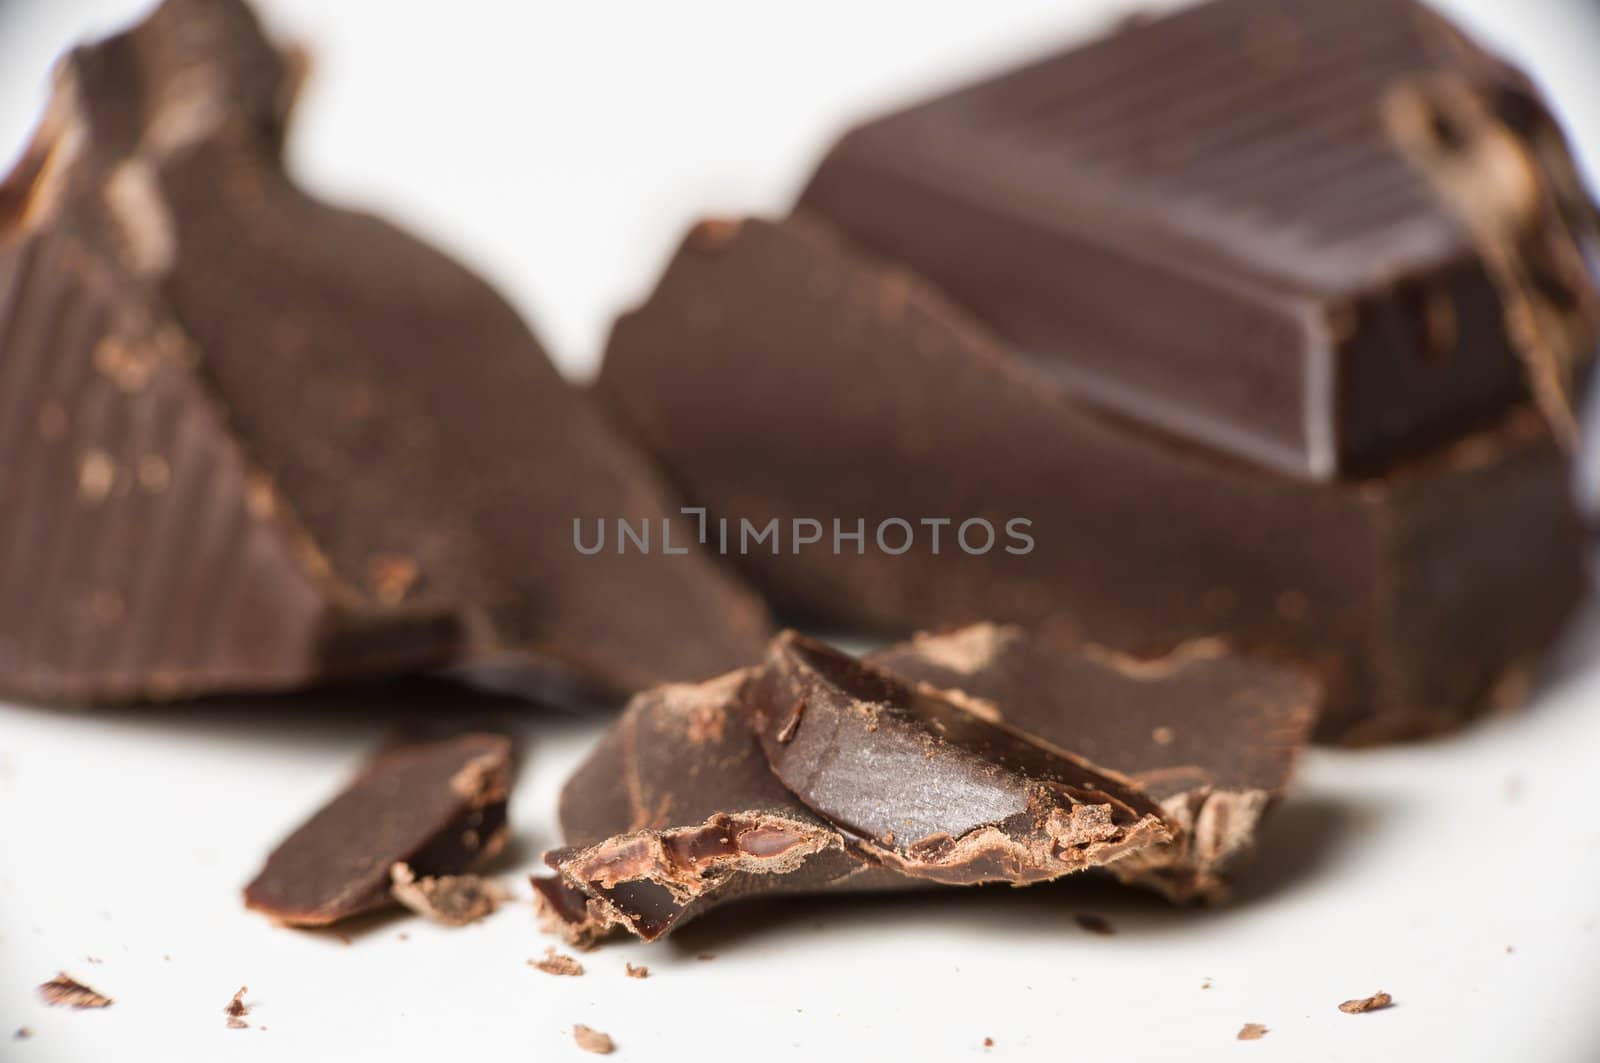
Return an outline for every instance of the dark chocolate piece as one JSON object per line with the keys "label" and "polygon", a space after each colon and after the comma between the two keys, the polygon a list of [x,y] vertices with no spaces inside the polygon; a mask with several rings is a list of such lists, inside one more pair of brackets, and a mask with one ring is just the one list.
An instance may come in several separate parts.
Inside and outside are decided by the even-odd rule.
{"label": "dark chocolate piece", "polygon": [[349,786],[276,848],[257,877],[245,888],[245,904],[286,925],[323,926],[395,903],[391,868],[402,863],[418,879],[458,874],[500,851],[506,838],[506,809],[512,757],[511,741],[502,735],[471,733],[449,739],[387,748],[363,768]]}
{"label": "dark chocolate piece", "polygon": [[1121,880],[1157,890],[1176,902],[1225,899],[1229,876],[1252,847],[1260,817],[1286,791],[1297,755],[1309,741],[1321,695],[1314,680],[1296,670],[1234,654],[1214,638],[1187,643],[1160,659],[1136,659],[1095,646],[1065,647],[1033,637],[1018,627],[982,624],[943,634],[927,635],[870,654],[868,663],[903,680],[965,695],[970,710],[1124,774],[1161,805],[1178,830],[1173,841],[1129,854],[1107,868]]}
{"label": "dark chocolate piece", "polygon": [[[1529,83],[1415,0],[1217,0],[1158,18],[856,128],[831,150],[800,200],[866,246],[923,274],[1079,396],[1118,414],[1284,473],[1321,480],[1374,471],[1395,456],[1429,446],[1526,398],[1515,315],[1505,321],[1479,244],[1389,139],[1383,112],[1392,88],[1444,75],[1514,92],[1550,132],[1549,114]],[[1551,301],[1552,328],[1586,332],[1591,346],[1569,348],[1572,376],[1591,361],[1595,316]],[[1575,172],[1558,134],[1550,141],[1556,164]]]}
{"label": "dark chocolate piece", "polygon": [[1338,1005],[1339,1010],[1347,1014],[1359,1014],[1387,1008],[1393,1005],[1392,995],[1380,990],[1367,998],[1347,1000]]}
{"label": "dark chocolate piece", "polygon": [[846,889],[906,888],[905,877],[885,870],[856,850],[843,833],[809,811],[773,776],[761,748],[739,714],[738,698],[745,673],[735,673],[698,685],[669,685],[639,694],[564,787],[560,799],[560,819],[567,847],[545,855],[557,876],[532,880],[545,924],[580,946],[588,946],[617,926],[650,942],[711,907],[742,897]]}
{"label": "dark chocolate piece", "polygon": [[1003,722],[965,710],[959,701],[930,690],[915,688],[811,639],[787,631],[771,644],[764,668],[754,676],[744,697],[753,725],[775,776],[812,811],[851,834],[859,847],[886,866],[920,878],[961,885],[992,881],[1022,884],[1053,879],[1085,867],[1098,866],[1169,837],[1160,808],[1123,777],[1100,770],[1064,750],[1044,747]]}
{"label": "dark chocolate piece", "polygon": [[[740,553],[742,567],[781,606],[822,619],[898,632],[992,620],[1021,622],[1064,638],[1093,641],[1137,656],[1158,656],[1193,637],[1222,634],[1239,646],[1286,654],[1313,667],[1328,693],[1318,732],[1353,742],[1442,730],[1483,707],[1513,698],[1584,588],[1581,529],[1569,496],[1567,463],[1536,410],[1520,406],[1481,430],[1370,478],[1316,485],[1185,448],[1077,404],[1053,376],[1013,352],[915,278],[853,249],[824,226],[798,219],[719,227],[720,240],[689,239],[646,304],[617,322],[598,389],[694,502],[717,518],[761,528],[775,518],[783,540]],[[821,524],[821,543],[801,544],[806,520]],[[960,543],[961,524],[987,520],[992,539],[979,526]],[[1006,533],[1020,519],[1032,547]]]}
{"label": "dark chocolate piece", "polygon": [[[568,846],[545,856],[558,876],[533,880],[546,925],[585,947],[618,925],[650,941],[714,906],[751,896],[917,888],[939,883],[1034,882],[1112,860],[1170,837],[1157,806],[1127,784],[1072,757],[1028,743],[1006,727],[970,715],[949,699],[919,693],[828,648],[790,634],[774,642],[765,668],[700,684],[667,686],[639,695],[563,789],[560,815]],[[809,776],[804,763],[825,743],[838,755]],[[805,723],[780,743],[799,698],[805,698]]]}
{"label": "dark chocolate piece", "polygon": [[[480,658],[522,660],[604,693],[628,691],[666,678],[700,679],[754,659],[768,634],[762,605],[701,550],[663,485],[582,396],[562,380],[516,312],[479,277],[377,217],[322,205],[292,184],[279,156],[296,75],[239,0],[168,0],[132,30],[68,54],[35,142],[0,193],[0,506],[0,689],[48,700],[102,701],[292,687],[345,674],[415,670]],[[673,556],[577,551],[574,521],[648,523],[659,554],[669,513]]]}

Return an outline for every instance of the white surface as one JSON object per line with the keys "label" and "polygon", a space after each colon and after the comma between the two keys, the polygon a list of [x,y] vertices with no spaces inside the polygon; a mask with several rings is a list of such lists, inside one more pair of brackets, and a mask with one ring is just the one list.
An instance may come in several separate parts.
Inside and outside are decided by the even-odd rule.
{"label": "white surface", "polygon": [[[757,908],[705,921],[660,947],[615,946],[585,957],[586,977],[560,980],[525,965],[546,947],[523,903],[467,930],[444,931],[411,919],[378,920],[343,945],[337,936],[276,930],[240,907],[237,893],[272,844],[319,804],[386,727],[386,709],[270,704],[74,714],[0,705],[0,1060],[576,1059],[568,1029],[578,1021],[613,1034],[622,1059],[860,1058],[866,1052],[911,1058],[1600,1060],[1600,834],[1588,788],[1600,743],[1600,670],[1580,666],[1600,632],[1593,614],[1571,636],[1565,665],[1528,714],[1429,745],[1370,753],[1315,752],[1268,834],[1266,852],[1234,907],[1185,913],[1083,880],[1048,888]],[[315,43],[319,70],[303,103],[293,157],[315,185],[341,198],[382,207],[481,266],[534,318],[565,368],[589,369],[613,312],[645,292],[679,233],[701,211],[781,210],[829,136],[853,114],[1093,28],[1128,4],[1056,0],[751,3],[536,3],[273,0],[270,21]],[[1594,163],[1600,140],[1596,13],[1584,0],[1508,3],[1449,3],[1540,70]],[[40,104],[50,56],[87,29],[108,29],[142,5],[129,1],[0,0],[0,156],[19,146]],[[529,713],[527,770],[513,807],[518,872],[554,841],[553,796],[602,722]],[[45,1008],[33,989],[62,968],[117,999],[101,1013]],[[1334,1005],[1384,988],[1398,1001],[1389,1012],[1346,1017]],[[251,1030],[227,1030],[221,1007],[247,983]],[[1109,916],[1117,936],[1087,935],[1071,919],[1080,910]],[[1244,1021],[1272,1028],[1259,1043],[1233,1040]],[[623,961],[649,964],[650,980],[624,978]]]}

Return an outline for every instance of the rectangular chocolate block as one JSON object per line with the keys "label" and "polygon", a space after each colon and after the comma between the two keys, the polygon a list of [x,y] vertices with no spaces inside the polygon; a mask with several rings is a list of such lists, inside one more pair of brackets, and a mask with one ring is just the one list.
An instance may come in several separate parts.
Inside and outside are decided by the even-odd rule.
{"label": "rectangular chocolate block", "polygon": [[[1219,634],[1311,663],[1328,684],[1320,734],[1355,741],[1440,729],[1503,696],[1547,646],[1584,586],[1580,527],[1568,494],[1568,465],[1537,411],[1520,405],[1491,425],[1376,476],[1326,486],[1275,474],[1173,442],[1075,403],[1055,376],[1005,346],[915,277],[863,254],[811,220],[704,224],[691,234],[647,303],[617,322],[597,386],[601,393],[695,503],[733,524],[729,551],[780,605],[817,617],[897,631],[990,619],[1018,621],[1142,656],[1162,653],[1192,636]],[[739,544],[741,520],[760,530],[775,518],[782,541]],[[801,543],[806,521],[820,521],[824,542]]]}
{"label": "rectangular chocolate block", "polygon": [[[1218,0],[1132,27],[1059,55],[863,125],[844,136],[828,154],[800,201],[864,245],[925,275],[1077,396],[1113,412],[1279,471],[1318,480],[1368,472],[1526,398],[1525,337],[1508,330],[1495,283],[1467,225],[1391,137],[1384,111],[1395,89],[1449,76],[1494,100],[1512,99],[1528,113],[1495,142],[1539,169],[1541,152],[1562,172],[1572,172],[1564,143],[1530,143],[1524,126],[1555,129],[1530,85],[1413,0]],[[1558,356],[1588,363],[1595,337],[1596,307],[1585,279],[1544,270],[1572,298],[1549,307],[1586,338]],[[1569,233],[1557,232],[1562,262],[1573,267]],[[1564,365],[1561,376],[1581,377],[1581,366]]]}

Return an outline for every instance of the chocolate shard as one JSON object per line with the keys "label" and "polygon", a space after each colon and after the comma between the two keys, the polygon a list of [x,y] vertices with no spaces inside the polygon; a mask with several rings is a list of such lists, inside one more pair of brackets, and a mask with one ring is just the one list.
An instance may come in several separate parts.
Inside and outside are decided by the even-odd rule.
{"label": "chocolate shard", "polygon": [[857,845],[888,867],[916,877],[957,885],[996,881],[1022,884],[1053,879],[1086,867],[1101,865],[1171,837],[1160,808],[1125,777],[1095,768],[1075,755],[1037,743],[1002,721],[967,711],[957,699],[908,685],[849,656],[791,631],[780,635],[770,647],[764,668],[751,679],[744,701],[775,777],[812,811],[851,834]]}
{"label": "chocolate shard", "polygon": [[504,735],[469,732],[454,738],[389,747],[363,767],[349,785],[273,851],[263,869],[244,891],[246,905],[290,926],[324,926],[396,903],[392,875],[394,864],[406,865],[400,891],[421,881],[459,874],[502,850],[507,834],[506,808],[512,762],[512,744]]}
{"label": "chocolate shard", "polygon": [[[1564,271],[1551,299],[1529,275],[1508,286],[1502,256],[1435,193],[1389,136],[1386,114],[1393,89],[1465,80],[1511,95],[1528,122],[1502,126],[1508,157],[1463,156],[1479,187],[1527,161],[1546,174],[1575,175],[1570,151],[1529,82],[1416,0],[1213,0],[1158,18],[867,123],[847,133],[829,152],[799,202],[869,248],[921,272],[1080,397],[1121,416],[1281,472],[1324,481],[1373,472],[1400,455],[1427,448],[1526,398],[1529,373],[1541,398],[1585,374],[1593,359],[1593,304],[1580,268]],[[1580,266],[1570,232],[1547,229],[1567,266]],[[1547,132],[1544,155],[1529,152],[1528,124]],[[1565,423],[1567,391],[1546,405]],[[1545,357],[1546,341],[1560,344],[1559,361]]]}
{"label": "chocolate shard", "polygon": [[[718,240],[688,239],[648,302],[616,323],[597,387],[686,493],[711,515],[761,528],[776,518],[782,548],[747,550],[740,564],[780,607],[821,620],[903,634],[994,619],[1140,656],[1158,656],[1193,638],[1217,634],[1246,649],[1266,649],[1312,666],[1328,691],[1318,730],[1324,738],[1367,742],[1446,729],[1477,711],[1512,700],[1584,589],[1582,531],[1568,492],[1568,462],[1536,410],[1524,405],[1449,444],[1369,476],[1327,485],[1276,475],[1186,447],[1090,410],[1033,360],[1021,357],[914,276],[869,256],[811,218],[717,226]],[[963,549],[955,534],[967,520],[987,521],[993,541],[978,527]],[[808,520],[823,525],[822,546],[800,544]],[[864,537],[830,551],[828,535],[860,531]],[[1020,520],[1026,541],[1006,534]]]}
{"label": "chocolate shard", "polygon": [[567,846],[545,855],[556,876],[534,878],[535,896],[546,926],[585,948],[620,927],[650,942],[715,906],[752,896],[908,887],[913,884],[864,855],[845,834],[807,809],[773,776],[761,748],[741,717],[738,699],[747,674],[739,671],[699,685],[672,684],[638,695],[563,788],[559,814]]}
{"label": "chocolate shard", "polygon": [[53,98],[32,145],[0,190],[0,509],[0,690],[44,700],[106,701],[287,688],[348,674],[406,671],[487,658],[527,662],[589,689],[621,693],[667,678],[702,678],[755,658],[769,633],[762,605],[696,546],[687,523],[672,525],[673,556],[577,551],[573,521],[623,520],[661,535],[676,504],[645,463],[558,374],[516,312],[481,278],[375,216],[324,206],[291,183],[280,154],[299,68],[273,47],[241,0],[167,0],[130,31],[71,51],[57,68]]}
{"label": "chocolate shard", "polygon": [[981,624],[946,633],[926,634],[868,655],[867,663],[906,682],[941,691],[984,719],[1002,721],[1042,742],[1076,752],[1129,778],[1161,805],[1176,831],[1172,841],[1135,851],[1107,866],[1120,880],[1158,891],[1175,902],[1224,900],[1233,873],[1253,847],[1260,818],[1286,791],[1297,756],[1310,739],[1321,694],[1315,681],[1302,671],[1232,653],[1218,639],[1185,643],[1165,657],[1139,660],[1091,645],[1069,648],[1029,634],[1019,627]]}

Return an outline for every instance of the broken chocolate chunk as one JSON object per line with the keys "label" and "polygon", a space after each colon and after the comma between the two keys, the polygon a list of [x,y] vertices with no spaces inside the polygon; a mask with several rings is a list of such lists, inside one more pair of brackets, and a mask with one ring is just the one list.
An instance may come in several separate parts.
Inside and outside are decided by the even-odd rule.
{"label": "broken chocolate chunk", "polygon": [[[597,387],[709,520],[762,529],[776,520],[782,549],[747,549],[739,563],[782,609],[834,624],[873,627],[895,635],[990,620],[1021,623],[1067,640],[1092,641],[1140,657],[1159,657],[1192,638],[1216,635],[1307,664],[1327,689],[1318,734],[1353,743],[1437,732],[1506,700],[1550,644],[1585,588],[1583,532],[1570,495],[1568,462],[1538,411],[1524,404],[1450,443],[1366,477],[1325,484],[1271,474],[1095,413],[1072,392],[903,269],[872,258],[813,220],[747,221],[710,252],[686,241],[648,302],[617,322]],[[1008,522],[1026,521],[1027,541],[1006,538]],[[916,514],[911,543],[894,523]]]}
{"label": "broken chocolate chunk", "polygon": [[471,733],[448,739],[387,748],[361,769],[349,786],[277,847],[257,877],[245,888],[245,904],[283,924],[319,927],[396,903],[391,868],[401,863],[419,880],[455,875],[499,852],[506,838],[506,808],[511,766],[511,741],[502,735]]}
{"label": "broken chocolate chunk", "polygon": [[699,685],[671,684],[638,695],[566,784],[560,798],[560,819],[567,846],[544,857],[557,876],[533,879],[536,900],[546,925],[585,948],[618,926],[651,942],[711,907],[742,897],[852,889],[904,888],[907,881],[854,849],[843,833],[808,810],[773,775],[759,745],[741,717],[737,699],[746,674],[733,673]]}
{"label": "broken chocolate chunk", "polygon": [[1074,647],[1057,644],[1016,627],[981,624],[943,634],[926,634],[867,656],[871,665],[907,681],[962,694],[964,708],[1127,775],[1161,805],[1178,830],[1172,842],[1131,853],[1107,868],[1120,879],[1157,890],[1175,901],[1221,901],[1227,894],[1229,874],[1252,848],[1259,819],[1285,793],[1296,758],[1310,739],[1321,694],[1313,679],[1299,670],[1234,653],[1215,638],[1186,643],[1161,659],[1137,659],[1092,645]]}
{"label": "broken chocolate chunk", "polygon": [[1100,771],[1065,751],[1047,749],[1004,723],[967,712],[957,701],[932,691],[913,688],[817,641],[787,631],[771,644],[764,668],[753,677],[743,698],[774,775],[811,810],[852,835],[857,845],[889,868],[952,885],[999,881],[1021,884],[1052,879],[1085,867],[1103,864],[1169,836],[1160,808],[1124,778]]}
{"label": "broken chocolate chunk", "polygon": [[108,1007],[113,1003],[112,999],[99,993],[63,972],[59,972],[56,977],[38,986],[39,994],[46,1004],[81,1009]]}
{"label": "broken chocolate chunk", "polygon": [[492,914],[506,897],[504,890],[476,875],[469,874],[417,877],[408,865],[398,862],[391,869],[391,891],[396,901],[412,911],[446,925],[463,926]]}
{"label": "broken chocolate chunk", "polygon": [[[0,585],[0,690],[32,699],[95,702],[290,688],[341,676],[487,661],[558,677],[561,684],[612,695],[671,678],[698,679],[754,659],[768,633],[764,607],[703,551],[664,486],[583,395],[564,382],[514,309],[479,277],[380,218],[319,203],[291,182],[280,155],[298,75],[240,0],[167,0],[131,30],[69,52],[56,71],[53,97],[33,143],[0,191],[0,487],[0,567],[15,575]],[[578,550],[573,524],[601,520],[654,534],[659,557],[614,544],[590,557]]]}
{"label": "broken chocolate chunk", "polygon": [[[568,846],[545,855],[556,876],[533,880],[545,924],[585,947],[618,926],[651,941],[716,905],[760,895],[899,889],[993,881],[1027,884],[1116,859],[1170,837],[1158,807],[1126,781],[976,717],[941,695],[918,692],[829,648],[790,633],[775,640],[764,667],[696,685],[670,685],[640,694],[564,787],[560,819]],[[830,740],[839,753],[809,778],[807,768]],[[787,728],[803,698],[806,723]]]}
{"label": "broken chocolate chunk", "polygon": [[[833,146],[800,201],[870,249],[911,267],[960,301],[1036,366],[1082,399],[1130,420],[1290,475],[1324,481],[1377,471],[1396,457],[1432,446],[1526,399],[1529,375],[1517,353],[1527,331],[1556,341],[1560,359],[1529,358],[1536,394],[1557,374],[1564,389],[1548,407],[1569,424],[1572,389],[1593,358],[1595,309],[1540,298],[1529,272],[1508,286],[1499,236],[1474,240],[1497,205],[1476,198],[1464,226],[1387,135],[1385,115],[1393,91],[1473,85],[1493,103],[1515,107],[1517,121],[1497,124],[1496,157],[1464,146],[1449,160],[1478,193],[1554,170],[1576,177],[1570,151],[1532,85],[1416,0],[1214,0],[1146,22],[861,125]],[[1586,291],[1575,240],[1563,229],[1540,234],[1567,267],[1560,292]],[[1526,124],[1546,133],[1543,157],[1532,153]]]}

